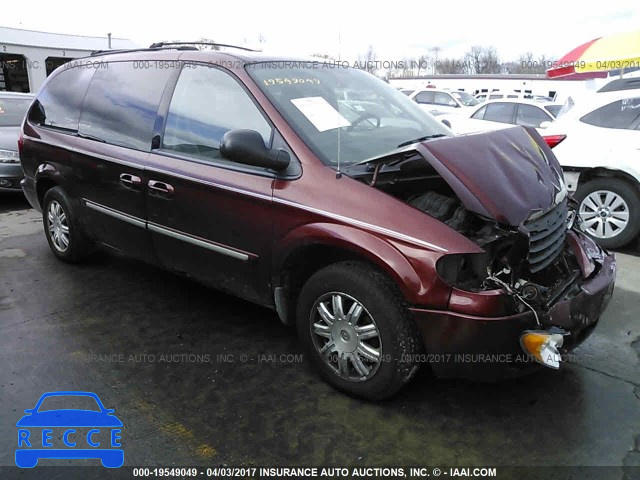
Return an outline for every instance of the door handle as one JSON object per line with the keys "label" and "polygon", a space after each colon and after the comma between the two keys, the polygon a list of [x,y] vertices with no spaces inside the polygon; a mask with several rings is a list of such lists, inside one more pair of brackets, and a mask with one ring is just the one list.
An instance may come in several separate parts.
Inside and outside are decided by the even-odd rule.
{"label": "door handle", "polygon": [[142,180],[140,177],[130,174],[124,173],[120,175],[120,182],[124,185],[128,187],[134,187],[138,186],[142,184]]}
{"label": "door handle", "polygon": [[169,184],[164,182],[153,180],[149,180],[148,185],[149,189],[164,195],[173,195],[175,189]]}

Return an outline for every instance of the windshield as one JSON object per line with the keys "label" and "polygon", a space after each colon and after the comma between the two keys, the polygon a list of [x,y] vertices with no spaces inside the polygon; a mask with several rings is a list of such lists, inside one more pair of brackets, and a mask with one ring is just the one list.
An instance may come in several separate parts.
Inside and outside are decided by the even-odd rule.
{"label": "windshield", "polygon": [[480,102],[475,98],[469,94],[465,92],[459,91],[452,91],[451,94],[453,96],[461,103],[465,106],[474,106],[479,104]]}
{"label": "windshield", "polygon": [[100,412],[101,410],[95,399],[93,397],[85,395],[57,395],[44,398],[37,412],[42,412],[56,410],[61,410],[69,409],[91,411],[96,411]]}
{"label": "windshield", "polygon": [[247,71],[275,107],[295,131],[324,163],[332,167],[347,166],[384,155],[397,149],[400,144],[413,139],[433,135],[451,135],[450,131],[441,123],[425,112],[405,95],[372,75],[359,70],[317,62],[265,62],[247,66]]}
{"label": "windshield", "polygon": [[17,126],[21,125],[23,119],[32,100],[30,99],[4,98],[0,98],[0,127]]}

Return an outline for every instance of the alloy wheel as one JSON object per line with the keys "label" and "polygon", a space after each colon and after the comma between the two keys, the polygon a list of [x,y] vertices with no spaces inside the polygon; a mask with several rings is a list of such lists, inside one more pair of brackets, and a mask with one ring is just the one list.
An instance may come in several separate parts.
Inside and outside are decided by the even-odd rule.
{"label": "alloy wheel", "polygon": [[331,292],[320,297],[315,303],[311,311],[310,326],[314,345],[325,364],[341,377],[347,380],[357,382],[363,382],[374,376],[382,362],[382,344],[380,332],[375,321],[363,305],[354,298],[344,293],[338,292]]}
{"label": "alloy wheel", "polygon": [[630,214],[628,206],[624,199],[619,195],[611,191],[601,190],[590,193],[581,203],[579,209],[579,214],[583,222],[583,227],[585,231],[595,238],[608,239],[618,235],[628,227]]}
{"label": "alloy wheel", "polygon": [[69,247],[70,239],[70,230],[67,220],[67,216],[59,202],[55,200],[50,202],[47,213],[47,224],[49,232],[49,235],[56,250],[62,253],[66,252]]}

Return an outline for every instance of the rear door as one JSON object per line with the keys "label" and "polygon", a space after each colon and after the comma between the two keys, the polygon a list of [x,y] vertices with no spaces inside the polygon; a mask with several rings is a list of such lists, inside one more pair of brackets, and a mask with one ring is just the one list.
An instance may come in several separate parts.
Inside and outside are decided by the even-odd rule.
{"label": "rear door", "polygon": [[147,178],[144,168],[150,151],[154,126],[161,97],[173,69],[140,68],[147,63],[129,61],[104,63],[95,72],[86,95],[81,115],[75,152],[74,167],[90,231],[97,240],[113,248],[146,261],[154,261],[150,237],[145,225],[146,217],[145,197]]}
{"label": "rear door", "polygon": [[167,108],[166,121],[159,146],[152,151],[149,160],[147,197],[149,228],[157,254],[165,267],[188,274],[206,283],[257,302],[266,303],[270,301],[269,283],[272,229],[272,188],[274,173],[264,168],[242,165],[223,159],[219,150],[221,138],[228,130],[241,128],[259,131],[267,147],[271,145],[274,130],[251,96],[237,79],[224,69],[201,64],[187,64],[182,70]]}

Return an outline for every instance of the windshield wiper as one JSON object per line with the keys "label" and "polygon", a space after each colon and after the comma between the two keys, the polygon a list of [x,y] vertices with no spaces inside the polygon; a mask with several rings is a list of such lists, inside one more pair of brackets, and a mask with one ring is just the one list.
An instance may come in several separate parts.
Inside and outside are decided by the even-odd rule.
{"label": "windshield wiper", "polygon": [[399,148],[410,145],[420,142],[432,139],[449,136],[445,134],[431,134],[433,135],[429,135],[421,137],[401,143],[396,147]]}
{"label": "windshield wiper", "polygon": [[76,133],[78,137],[94,141],[102,143],[106,143],[106,140],[102,139],[102,138],[90,135],[80,133]]}

